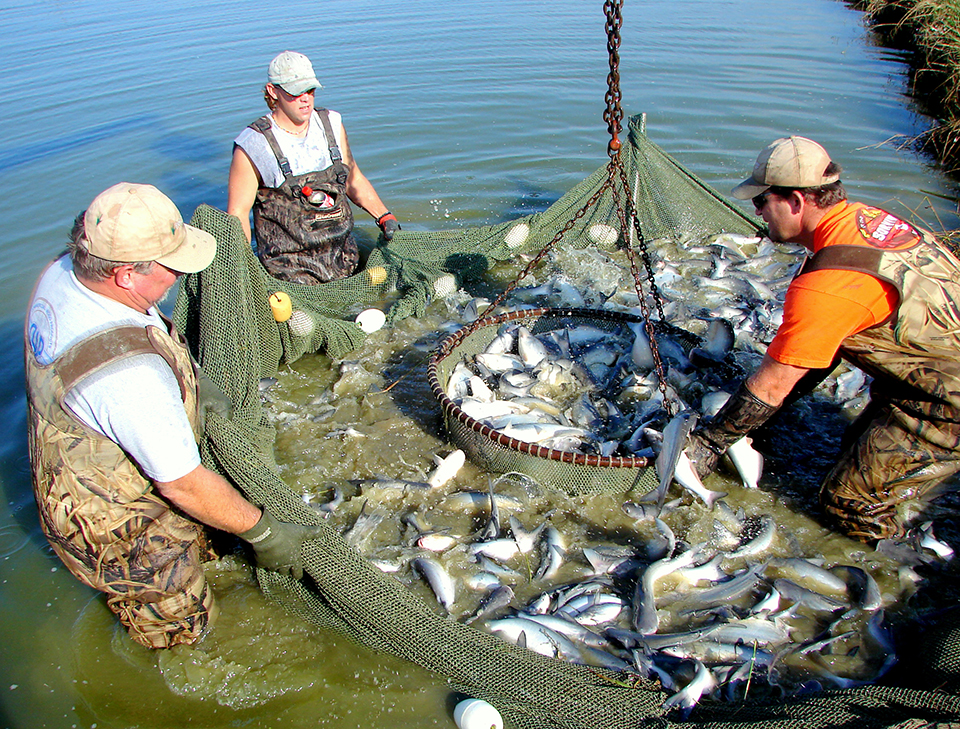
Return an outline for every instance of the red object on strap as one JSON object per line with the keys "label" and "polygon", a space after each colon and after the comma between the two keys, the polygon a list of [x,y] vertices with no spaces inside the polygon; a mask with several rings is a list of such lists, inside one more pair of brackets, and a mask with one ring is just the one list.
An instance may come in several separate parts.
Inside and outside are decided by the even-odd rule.
{"label": "red object on strap", "polygon": [[309,198],[313,193],[313,189],[308,185],[306,185],[301,188],[302,195]]}

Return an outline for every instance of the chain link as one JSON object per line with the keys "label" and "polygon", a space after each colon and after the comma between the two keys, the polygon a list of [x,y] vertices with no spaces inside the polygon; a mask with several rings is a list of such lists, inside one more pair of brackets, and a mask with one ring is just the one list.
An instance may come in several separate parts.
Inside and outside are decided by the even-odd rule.
{"label": "chain link", "polygon": [[657,343],[657,337],[643,290],[644,288],[632,241],[635,236],[653,301],[661,322],[665,322],[662,299],[655,282],[652,264],[620,153],[623,112],[621,106],[619,63],[619,50],[621,38],[623,0],[605,0],[604,5],[609,60],[608,87],[605,97],[606,107],[603,115],[610,137],[608,152],[610,159],[607,178],[581,209],[577,211],[560,231],[537,254],[495,300],[467,328],[469,333],[477,329],[485,316],[496,309],[518,285],[562,239],[567,232],[595,205],[603,193],[610,189],[616,208],[616,212],[622,233],[623,246],[635,284],[646,335],[650,343],[659,388],[664,397],[664,405],[669,415],[673,415],[673,402],[668,398],[665,371]]}
{"label": "chain link", "polygon": [[621,41],[620,31],[622,27],[622,0],[605,0],[604,7],[606,18],[607,46],[610,70],[607,79],[608,88],[605,96],[606,106],[603,117],[611,137],[608,149],[608,153],[611,157],[617,154],[621,146],[619,135],[622,130],[623,113],[620,105],[621,99],[619,68],[619,48]]}

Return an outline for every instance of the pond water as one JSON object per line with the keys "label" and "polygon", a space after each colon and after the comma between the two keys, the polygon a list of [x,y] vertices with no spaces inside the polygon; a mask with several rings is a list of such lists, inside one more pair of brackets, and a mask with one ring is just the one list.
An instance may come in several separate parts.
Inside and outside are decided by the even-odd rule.
{"label": "pond water", "polygon": [[[158,656],[138,649],[120,633],[102,601],[59,566],[39,531],[29,483],[20,329],[31,286],[45,263],[62,249],[72,219],[98,192],[120,180],[153,183],[175,200],[186,218],[201,202],[224,208],[231,139],[265,109],[259,94],[270,58],[286,48],[308,53],[324,86],[317,102],[342,112],[354,155],[406,230],[434,230],[491,223],[545,207],[607,160],[603,117],[607,62],[602,4],[575,0],[411,2],[392,0],[264,3],[128,3],[117,0],[8,1],[0,10],[5,32],[0,99],[6,134],[0,145],[2,243],[0,247],[0,400],[6,436],[0,442],[0,578],[0,718],[4,727],[450,726],[444,680],[403,662],[377,655],[306,626],[260,596],[245,564],[226,559],[210,574],[224,609],[223,619],[201,646]],[[896,141],[915,137],[930,123],[909,110],[903,56],[874,46],[859,14],[836,0],[681,0],[669,3],[628,3],[624,11],[621,78],[625,114],[648,113],[648,136],[722,195],[747,174],[759,149],[777,136],[794,133],[816,138],[843,165],[850,194],[934,227],[957,228],[952,185]],[[291,427],[326,388],[334,387],[338,427],[362,423],[365,413],[343,406],[371,381],[338,381],[339,369],[324,356],[312,356],[283,372],[271,399],[279,429],[278,456],[289,484],[306,493],[327,477],[383,474],[408,479],[430,468],[430,454],[450,449],[434,432],[405,428],[403,419],[437,420],[426,386],[414,380],[397,390],[407,401],[392,425],[377,430],[376,447],[359,446],[351,474],[340,458],[348,446],[320,431]],[[372,339],[360,354],[369,370],[441,326],[450,312],[433,310],[429,319]],[[774,493],[758,492],[757,509],[781,510]],[[360,233],[373,238],[374,224],[360,214]],[[486,480],[468,465],[462,483]],[[853,548],[839,539],[838,555]]]}

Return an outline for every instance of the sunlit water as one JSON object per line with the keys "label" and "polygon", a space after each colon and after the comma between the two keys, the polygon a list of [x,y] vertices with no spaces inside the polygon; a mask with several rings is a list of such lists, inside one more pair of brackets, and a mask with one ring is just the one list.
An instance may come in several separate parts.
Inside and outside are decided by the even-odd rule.
{"label": "sunlit water", "polygon": [[[484,224],[543,208],[605,161],[606,131],[601,118],[607,63],[601,6],[569,0],[515,4],[499,2],[402,3],[365,1],[348,3],[167,3],[150,6],[116,2],[7,3],[0,11],[6,33],[0,86],[6,134],[0,143],[2,244],[0,294],[3,298],[0,406],[8,431],[0,452],[4,497],[0,515],[1,719],[9,727],[450,726],[443,679],[311,629],[261,597],[245,564],[229,558],[210,569],[224,612],[219,625],[196,647],[152,655],[129,643],[99,598],[76,582],[51,555],[39,531],[29,486],[19,330],[30,289],[45,262],[61,249],[73,217],[97,192],[122,179],[157,184],[189,215],[199,203],[224,207],[231,138],[264,110],[258,93],[270,58],[287,47],[310,54],[325,88],[317,101],[343,113],[355,156],[406,229],[435,229]],[[857,13],[834,0],[626,3],[620,55],[625,113],[647,112],[649,137],[724,195],[749,170],[759,148],[777,136],[795,132],[819,139],[844,166],[851,194],[903,214],[913,210],[932,226],[955,227],[947,185],[921,159],[886,142],[920,133],[927,122],[909,111],[899,56],[873,47]],[[385,476],[418,480],[433,467],[433,456],[451,451],[423,374],[429,353],[457,308],[436,303],[424,319],[378,333],[346,360],[362,363],[345,369],[322,355],[305,357],[284,371],[267,395],[278,430],[277,457],[290,488],[322,502],[330,480]],[[785,532],[837,562],[859,559],[858,546],[824,531],[816,520],[815,491],[844,422],[837,408],[827,416],[807,403],[784,417],[784,427],[770,436],[764,489],[748,493],[731,481],[719,481],[745,509],[775,515]],[[628,528],[613,499],[572,500],[571,517],[560,522],[574,540],[584,540],[589,525]],[[488,476],[468,464],[450,488],[487,488]],[[684,526],[694,538],[704,512],[694,503]],[[530,514],[545,514],[555,496],[537,500]],[[373,238],[373,223],[359,215],[360,234]],[[344,506],[344,525],[356,511],[359,500]],[[882,587],[893,596],[901,587],[888,580]],[[496,273],[502,284],[516,269]]]}

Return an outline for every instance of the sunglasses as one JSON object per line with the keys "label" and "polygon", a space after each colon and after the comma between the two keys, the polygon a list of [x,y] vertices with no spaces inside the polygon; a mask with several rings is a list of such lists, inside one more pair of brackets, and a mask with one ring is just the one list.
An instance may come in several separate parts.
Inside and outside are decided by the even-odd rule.
{"label": "sunglasses", "polygon": [[752,202],[757,212],[762,211],[766,204],[768,199],[773,193],[768,191],[755,196],[752,198]]}

